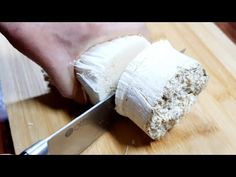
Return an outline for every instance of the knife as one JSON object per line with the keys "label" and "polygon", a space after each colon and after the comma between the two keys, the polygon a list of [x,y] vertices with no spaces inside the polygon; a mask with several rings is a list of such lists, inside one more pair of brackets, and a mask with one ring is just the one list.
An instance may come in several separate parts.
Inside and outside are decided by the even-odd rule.
{"label": "knife", "polygon": [[114,109],[115,105],[115,96],[114,94],[104,100],[100,102],[79,116],[63,127],[47,138],[39,141],[20,153],[20,155],[66,155],[79,154],[83,151],[104,133],[109,127],[118,115]]}

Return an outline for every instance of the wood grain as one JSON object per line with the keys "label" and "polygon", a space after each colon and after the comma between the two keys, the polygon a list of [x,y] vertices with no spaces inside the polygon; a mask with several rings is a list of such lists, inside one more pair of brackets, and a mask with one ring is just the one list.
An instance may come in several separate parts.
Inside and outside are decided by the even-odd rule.
{"label": "wood grain", "polygon": [[[81,154],[232,154],[236,153],[236,88],[236,48],[234,43],[216,26],[212,23],[151,23],[147,24],[154,42],[160,39],[168,39],[175,48],[179,50],[186,48],[186,54],[200,61],[206,69],[210,77],[208,85],[200,95],[197,102],[189,113],[160,141],[153,141],[148,137],[132,122],[126,118],[118,118],[108,131]],[[46,137],[70,121],[75,117],[88,108],[81,107],[76,104],[64,99],[57,93],[53,91],[49,93],[39,67],[35,64],[29,61],[11,47],[3,37],[0,38],[0,79],[2,80],[5,99],[8,104],[8,111],[12,134],[16,153],[20,152],[25,148],[40,139]]]}

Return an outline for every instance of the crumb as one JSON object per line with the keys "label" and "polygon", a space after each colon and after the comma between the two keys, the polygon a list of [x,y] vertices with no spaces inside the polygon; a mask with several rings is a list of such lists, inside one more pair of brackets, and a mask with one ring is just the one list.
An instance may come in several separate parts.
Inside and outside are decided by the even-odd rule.
{"label": "crumb", "polygon": [[28,126],[33,126],[35,124],[31,123],[28,123]]}

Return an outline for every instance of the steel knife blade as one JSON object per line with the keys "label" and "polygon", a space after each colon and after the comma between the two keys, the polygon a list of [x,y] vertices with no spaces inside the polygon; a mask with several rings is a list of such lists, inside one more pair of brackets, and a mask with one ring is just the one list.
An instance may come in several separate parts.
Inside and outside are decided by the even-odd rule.
{"label": "steel knife blade", "polygon": [[79,116],[63,127],[47,138],[36,143],[19,154],[22,155],[58,155],[69,154],[67,155],[75,154],[79,154],[83,151],[90,145],[106,131],[118,115],[114,109],[115,105],[115,96],[114,94],[104,100],[100,102]]}

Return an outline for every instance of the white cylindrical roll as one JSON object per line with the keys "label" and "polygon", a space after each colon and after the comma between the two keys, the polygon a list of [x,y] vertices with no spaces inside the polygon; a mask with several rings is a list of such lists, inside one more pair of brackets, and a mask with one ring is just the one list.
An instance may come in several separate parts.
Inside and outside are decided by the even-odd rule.
{"label": "white cylindrical roll", "polygon": [[188,112],[195,101],[197,96],[206,84],[208,79],[207,75],[201,64],[200,64],[195,60],[174,49],[168,41],[160,41],[155,43],[154,43],[146,48],[134,59],[129,64],[121,76],[117,86],[115,103],[116,101],[116,111],[120,114],[129,118],[151,137],[153,139],[159,139],[166,134],[167,131],[174,126],[174,125],[184,114]]}
{"label": "white cylindrical roll", "polygon": [[149,41],[143,37],[136,35],[132,35],[119,38],[96,45],[85,52],[80,57],[75,63],[76,76],[84,88],[89,97],[91,102],[94,104],[106,98],[110,95],[115,92],[120,76],[127,66],[131,60],[135,58],[143,49],[150,45]]}

